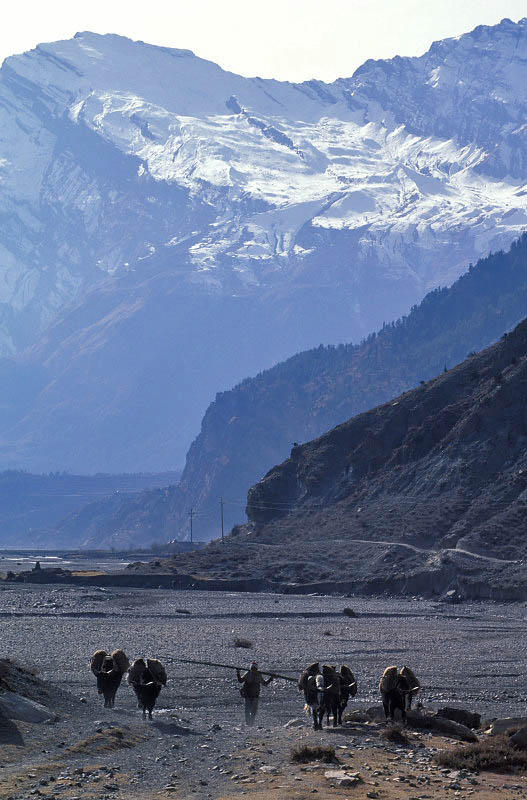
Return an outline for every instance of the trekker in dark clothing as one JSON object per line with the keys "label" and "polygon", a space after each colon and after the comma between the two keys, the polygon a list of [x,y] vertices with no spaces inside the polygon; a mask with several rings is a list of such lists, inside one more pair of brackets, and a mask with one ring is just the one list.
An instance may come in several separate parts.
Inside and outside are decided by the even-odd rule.
{"label": "trekker in dark clothing", "polygon": [[252,662],[250,669],[242,675],[240,669],[236,669],[237,681],[243,684],[240,692],[245,701],[245,719],[248,726],[253,725],[257,712],[261,685],[267,686],[272,681],[274,676],[272,674],[266,681],[258,669],[258,663]]}

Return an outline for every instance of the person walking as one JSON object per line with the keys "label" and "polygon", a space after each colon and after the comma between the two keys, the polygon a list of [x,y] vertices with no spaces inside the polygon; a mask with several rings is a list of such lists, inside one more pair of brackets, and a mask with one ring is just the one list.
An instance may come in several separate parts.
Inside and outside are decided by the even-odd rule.
{"label": "person walking", "polygon": [[257,714],[261,685],[267,686],[272,681],[274,676],[271,674],[268,679],[264,679],[260,671],[256,662],[252,662],[249,670],[242,674],[238,668],[236,671],[237,679],[242,685],[240,692],[245,701],[245,721],[248,726],[253,725]]}

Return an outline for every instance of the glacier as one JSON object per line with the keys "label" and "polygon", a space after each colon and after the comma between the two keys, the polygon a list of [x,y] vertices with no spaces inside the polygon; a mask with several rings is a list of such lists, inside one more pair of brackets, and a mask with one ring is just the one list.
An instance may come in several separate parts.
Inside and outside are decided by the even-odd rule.
{"label": "glacier", "polygon": [[354,341],[406,311],[434,286],[451,284],[480,255],[508,246],[527,226],[527,18],[515,23],[505,19],[495,27],[481,26],[463,36],[434,43],[424,56],[367,62],[352,75],[329,84],[314,80],[299,84],[238,76],[187,51],[154,46],[119,36],[81,32],[70,40],[39,45],[35,50],[6,59],[0,71],[0,376],[12,387],[0,405],[0,465],[83,470],[165,469],[180,465],[213,393],[300,350],[324,342]]}

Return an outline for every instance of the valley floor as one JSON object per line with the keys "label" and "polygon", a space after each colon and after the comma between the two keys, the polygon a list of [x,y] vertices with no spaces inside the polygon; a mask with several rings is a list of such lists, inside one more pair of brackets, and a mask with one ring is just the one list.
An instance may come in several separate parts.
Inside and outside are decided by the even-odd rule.
{"label": "valley floor", "polygon": [[[54,724],[0,723],[0,800],[115,798],[250,798],[256,800],[319,797],[394,800],[401,798],[493,797],[497,791],[504,800],[523,797],[527,782],[522,776],[457,773],[434,764],[436,751],[454,743],[425,732],[408,731],[408,747],[384,741],[380,723],[351,721],[341,728],[314,733],[302,711],[303,700],[293,683],[277,680],[263,690],[257,727],[246,728],[242,720],[242,703],[233,671],[182,664],[178,657],[245,665],[255,658],[263,668],[294,676],[313,660],[350,664],[359,680],[359,691],[349,710],[378,704],[377,682],[385,665],[409,663],[421,680],[424,706],[456,705],[481,712],[484,718],[525,714],[527,694],[523,657],[527,624],[525,607],[475,604],[453,608],[426,601],[347,599],[330,597],[166,591],[82,589],[65,586],[5,585],[0,590],[0,655],[36,668],[50,692],[40,701],[55,709],[60,719]],[[104,710],[87,663],[96,648],[112,649],[123,646],[130,658],[146,655],[159,657],[168,667],[169,683],[161,694],[153,722],[143,722],[132,691],[124,684],[119,691],[115,710]],[[332,745],[346,770],[359,773],[362,782],[351,788],[339,788],[324,776],[332,765],[290,764],[290,748],[303,743]],[[254,646],[249,649],[234,648],[234,638],[247,638]],[[358,616],[350,619],[341,612],[351,604]],[[292,719],[300,720],[296,726],[283,727]]]}

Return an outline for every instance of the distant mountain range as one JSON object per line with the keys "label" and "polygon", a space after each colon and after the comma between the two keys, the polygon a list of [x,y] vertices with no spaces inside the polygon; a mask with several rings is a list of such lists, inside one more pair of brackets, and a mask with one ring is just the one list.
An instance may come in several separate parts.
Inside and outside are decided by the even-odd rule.
{"label": "distant mountain range", "polygon": [[85,33],[6,59],[0,71],[0,338],[2,394],[0,401],[0,467],[22,467],[35,471],[160,471],[180,465],[214,393],[319,342],[356,341],[402,314],[434,287],[451,283],[480,255],[507,247],[527,226],[527,19],[515,24],[509,20],[434,44],[423,57],[368,61],[351,77],[328,84],[315,80],[296,84],[236,76],[186,51],[155,47],[116,36]]}
{"label": "distant mountain range", "polygon": [[301,443],[317,437],[344,421],[434,377],[492,343],[527,315],[527,237],[525,233],[506,253],[497,252],[481,260],[449,288],[434,290],[408,316],[388,325],[356,346],[320,347],[298,355],[216,397],[204,417],[200,434],[191,446],[180,484],[163,490],[146,491],[132,498],[124,497],[93,504],[59,528],[55,535],[75,541],[106,541],[113,535],[127,537],[130,530],[139,536],[183,538],[189,535],[189,509],[194,508],[194,535],[201,540],[218,536],[220,529],[220,497],[224,497],[224,516],[226,528],[245,520],[245,497],[250,486],[260,480],[272,465],[287,459],[295,439]]}

